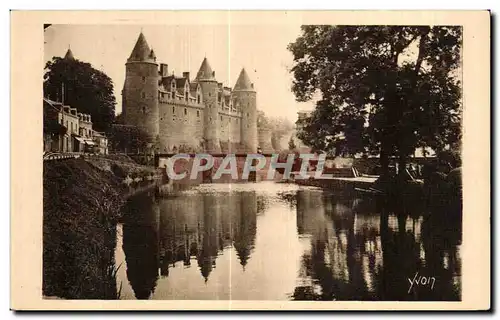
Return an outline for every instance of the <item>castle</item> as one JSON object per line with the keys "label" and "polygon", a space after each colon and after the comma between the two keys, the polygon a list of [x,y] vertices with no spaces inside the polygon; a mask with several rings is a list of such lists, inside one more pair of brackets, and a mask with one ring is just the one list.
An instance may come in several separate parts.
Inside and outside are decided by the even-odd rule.
{"label": "castle", "polygon": [[122,93],[123,117],[126,125],[133,125],[143,128],[148,135],[158,143],[160,152],[178,151],[181,146],[187,146],[192,149],[213,152],[230,151],[236,148],[240,151],[257,152],[257,122],[256,91],[243,67],[233,89],[218,82],[208,60],[204,59],[195,78],[191,80],[189,72],[183,72],[182,78],[169,73],[168,64],[157,63],[155,54],[148,44],[142,31],[126,63],[126,76]]}

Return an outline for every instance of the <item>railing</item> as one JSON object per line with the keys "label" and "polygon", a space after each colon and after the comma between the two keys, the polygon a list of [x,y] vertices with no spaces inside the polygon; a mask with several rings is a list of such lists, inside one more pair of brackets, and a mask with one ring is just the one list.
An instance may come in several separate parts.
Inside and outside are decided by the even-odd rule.
{"label": "railing", "polygon": [[43,156],[43,160],[45,161],[56,160],[60,160],[73,159],[77,158],[81,156],[81,154],[77,153],[64,153],[48,152],[44,152]]}
{"label": "railing", "polygon": [[89,153],[77,152],[69,153],[49,152],[44,152],[43,156],[43,160],[46,161],[57,160],[61,160],[74,159],[82,157],[93,157],[100,156],[100,154],[94,153]]}

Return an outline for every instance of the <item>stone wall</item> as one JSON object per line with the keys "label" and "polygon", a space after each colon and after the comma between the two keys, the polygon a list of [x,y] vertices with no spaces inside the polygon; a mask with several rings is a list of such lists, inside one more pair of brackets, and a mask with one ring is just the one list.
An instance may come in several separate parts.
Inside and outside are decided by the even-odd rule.
{"label": "stone wall", "polygon": [[189,105],[166,103],[160,103],[160,146],[161,152],[170,152],[175,146],[178,150],[181,145],[185,145],[194,148],[199,148],[204,135],[204,114],[205,110],[202,106],[198,107]]}
{"label": "stone wall", "polygon": [[241,134],[241,118],[239,115],[225,111],[220,110],[219,113],[219,124],[220,122],[219,138],[221,142],[227,142],[229,141],[233,143],[239,143],[241,139],[240,140]]}

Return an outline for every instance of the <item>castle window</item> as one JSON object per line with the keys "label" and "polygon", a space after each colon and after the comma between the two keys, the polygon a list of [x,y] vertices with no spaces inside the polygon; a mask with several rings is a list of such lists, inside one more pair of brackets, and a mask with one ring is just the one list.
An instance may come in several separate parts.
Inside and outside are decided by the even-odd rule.
{"label": "castle window", "polygon": [[172,113],[175,114],[175,107],[172,107]]}
{"label": "castle window", "polygon": [[247,113],[247,117],[249,117],[249,113]]}
{"label": "castle window", "polygon": [[188,109],[184,108],[184,115],[187,115],[187,110]]}
{"label": "castle window", "polygon": [[143,114],[147,113],[146,112],[146,107],[143,107],[142,110]]}
{"label": "castle window", "polygon": [[143,83],[147,82],[146,81],[146,77],[143,76],[142,79]]}
{"label": "castle window", "polygon": [[188,96],[188,92],[185,92],[185,99],[187,102],[189,97]]}
{"label": "castle window", "polygon": [[200,104],[200,95],[198,95],[197,98],[197,103]]}
{"label": "castle window", "polygon": [[223,117],[221,116],[220,115],[220,120],[223,121]]}
{"label": "castle window", "polygon": [[142,92],[141,94],[142,98],[145,98],[146,96],[145,92]]}
{"label": "castle window", "polygon": [[200,113],[198,109],[197,112],[197,117],[200,117]]}

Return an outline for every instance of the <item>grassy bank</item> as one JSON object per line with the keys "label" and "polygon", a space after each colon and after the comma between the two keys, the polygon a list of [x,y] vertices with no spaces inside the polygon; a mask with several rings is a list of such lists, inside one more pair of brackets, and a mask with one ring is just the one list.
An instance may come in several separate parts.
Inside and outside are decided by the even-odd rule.
{"label": "grassy bank", "polygon": [[122,159],[109,158],[76,159],[44,162],[43,183],[43,222],[43,296],[55,296],[68,299],[116,299],[118,295],[114,273],[117,268],[114,261],[114,251],[116,244],[116,222],[120,215],[120,209],[125,200],[123,195],[126,189],[122,182],[124,177],[133,175],[152,174],[155,169],[137,165],[126,157]]}

